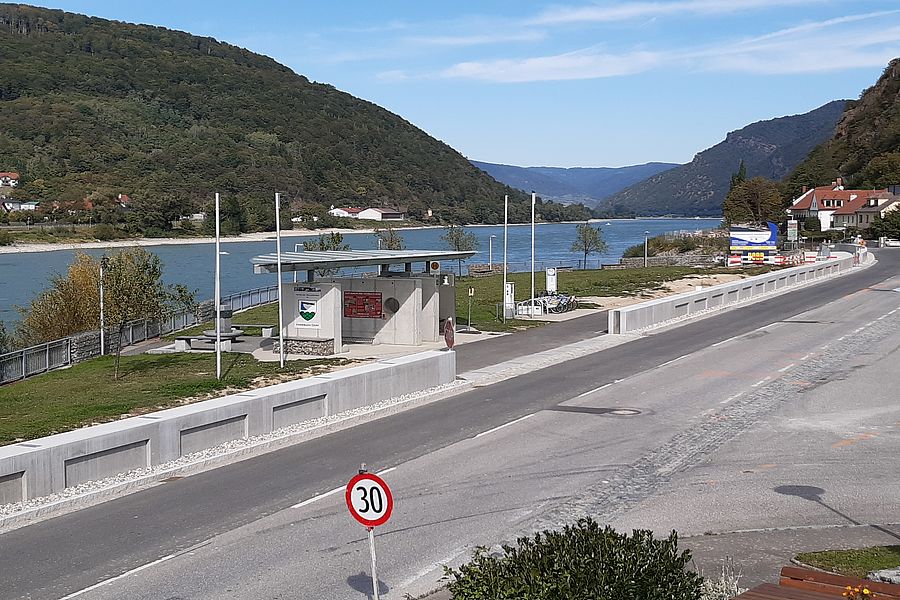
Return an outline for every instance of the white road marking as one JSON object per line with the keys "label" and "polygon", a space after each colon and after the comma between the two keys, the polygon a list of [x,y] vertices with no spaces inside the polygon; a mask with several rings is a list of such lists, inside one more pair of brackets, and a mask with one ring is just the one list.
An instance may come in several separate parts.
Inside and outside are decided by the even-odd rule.
{"label": "white road marking", "polygon": [[751,385],[751,387],[757,387],[767,382],[770,378],[771,377],[767,376],[766,377],[759,381]]}
{"label": "white road marking", "polygon": [[474,438],[478,438],[483,436],[497,431],[506,427],[507,427],[534,416],[535,412],[531,414],[522,417],[507,423],[475,435]]}
{"label": "white road marking", "polygon": [[800,358],[801,361],[804,361],[811,357],[811,353],[809,353]]}
{"label": "white road marking", "polygon": [[303,501],[295,505],[291,506],[292,509],[300,508],[332,495],[336,494],[344,490],[346,486],[342,486]]}
{"label": "white road marking", "polygon": [[828,349],[830,345],[828,344],[821,346],[820,349],[824,350]]}
{"label": "white road marking", "polygon": [[580,398],[594,393],[602,390],[613,385],[613,382],[611,382],[603,385],[594,389],[588,391],[578,395],[577,398]]}
{"label": "white road marking", "polygon": [[171,559],[178,555],[173,553],[151,562],[131,570],[88,587],[63,597],[59,600],[68,600],[107,585],[121,579],[149,568]]}
{"label": "white road marking", "polygon": [[893,309],[895,310],[892,310],[887,313],[888,315],[892,315],[897,312],[898,309]]}
{"label": "white road marking", "polygon": [[780,372],[785,372],[795,366],[795,363],[792,363],[788,365],[777,370]]}
{"label": "white road marking", "polygon": [[690,356],[686,354],[665,362],[659,365],[658,368],[664,367]]}
{"label": "white road marking", "polygon": [[837,342],[838,340],[839,342],[844,340],[847,336],[843,336],[839,338],[837,338]]}
{"label": "white road marking", "polygon": [[726,404],[734,400],[744,394],[744,392],[742,391],[720,402],[720,404]]}
{"label": "white road marking", "polygon": [[388,468],[379,472],[376,473],[376,475],[381,476],[396,470],[397,469],[396,465],[395,467]]}
{"label": "white road marking", "polygon": [[452,554],[449,555],[445,558],[430,564],[416,572],[416,574],[400,583],[396,588],[402,590],[406,588],[425,576],[429,573],[438,568],[447,565],[461,554],[465,552],[468,549],[464,546],[454,550]]}

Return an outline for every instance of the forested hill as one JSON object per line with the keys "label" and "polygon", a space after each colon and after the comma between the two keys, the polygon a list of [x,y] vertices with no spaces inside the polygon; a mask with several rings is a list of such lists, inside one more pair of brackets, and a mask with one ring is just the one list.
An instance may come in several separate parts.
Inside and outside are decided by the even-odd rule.
{"label": "forested hill", "polygon": [[[458,222],[496,222],[502,219],[503,196],[510,193],[513,205],[511,217],[525,221],[531,208],[525,195],[493,180],[452,149],[389,111],[323,84],[311,82],[267,57],[212,39],[152,26],[135,25],[21,5],[0,3],[0,171],[20,171],[23,184],[19,193],[34,199],[81,199],[88,195],[127,193],[144,212],[157,211],[158,222],[204,204],[216,190],[251,202],[270,202],[274,190],[285,192],[294,203],[406,206],[411,217],[423,217],[429,208],[440,218]],[[546,206],[544,218],[572,217],[564,208]]]}
{"label": "forested hill", "polygon": [[817,148],[795,169],[788,181],[791,197],[796,197],[802,186],[827,185],[841,175],[848,186],[862,189],[883,187],[900,183],[900,58],[891,61],[877,82],[863,93],[860,99],[852,103],[838,124],[832,138]]}
{"label": "forested hill", "polygon": [[499,181],[513,187],[527,192],[532,190],[546,198],[563,203],[582,202],[588,205],[593,205],[624,188],[644,180],[651,176],[680,165],[669,163],[650,163],[621,167],[524,167],[471,161],[477,166]]}
{"label": "forested hill", "polygon": [[805,114],[783,117],[754,123],[727,135],[725,140],[714,146],[697,154],[691,162],[651,177],[612,196],[602,203],[600,208],[616,214],[708,216],[722,215],[722,204],[729,188],[731,175],[737,171],[743,160],[749,177],[760,176],[776,180],[784,178],[817,146],[831,137],[847,103],[847,100],[836,100]]}

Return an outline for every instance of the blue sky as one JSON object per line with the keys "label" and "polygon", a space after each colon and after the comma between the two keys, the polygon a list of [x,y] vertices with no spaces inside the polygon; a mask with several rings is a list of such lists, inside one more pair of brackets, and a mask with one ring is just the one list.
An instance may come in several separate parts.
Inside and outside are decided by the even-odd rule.
{"label": "blue sky", "polygon": [[836,98],[855,98],[877,79],[889,60],[900,55],[900,3],[893,0],[685,0],[533,2],[516,0],[437,2],[410,0],[289,1],[173,0],[60,0],[40,5],[125,21],[153,24],[209,36],[268,55],[315,81],[324,82],[391,110],[473,159],[527,166],[619,166],[653,161],[688,162],[694,154],[722,140],[727,132],[757,120],[805,112]]}

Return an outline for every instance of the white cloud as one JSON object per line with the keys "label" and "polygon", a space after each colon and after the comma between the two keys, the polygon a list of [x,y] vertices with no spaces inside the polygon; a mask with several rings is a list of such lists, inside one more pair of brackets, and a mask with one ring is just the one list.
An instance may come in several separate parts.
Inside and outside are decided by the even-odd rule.
{"label": "white cloud", "polygon": [[673,15],[691,14],[696,15],[707,15],[730,14],[772,7],[782,8],[786,6],[821,3],[826,0],[680,0],[671,2],[647,1],[599,4],[584,6],[554,7],[543,12],[528,21],[530,24],[545,25],[554,25],[574,23],[590,23],[623,21]]}
{"label": "white cloud", "polygon": [[475,61],[459,63],[443,72],[442,77],[475,79],[509,83],[517,82],[586,79],[618,76],[642,72],[661,65],[664,57],[658,53],[646,52],[635,52],[628,54],[608,54],[589,49],[581,51],[557,55],[514,60]]}
{"label": "white cloud", "polygon": [[[883,17],[900,12],[887,11],[807,23],[753,38],[700,47],[671,48],[663,50],[634,50],[612,53],[590,48],[564,54],[514,59],[461,62],[443,71],[440,76],[450,78],[464,78],[504,83],[602,78],[635,74],[665,67],[703,71],[744,72],[758,74],[792,74],[826,72],[883,66],[890,60],[900,55],[900,27],[885,23]],[[865,26],[849,27],[844,25],[881,18],[878,27]]]}

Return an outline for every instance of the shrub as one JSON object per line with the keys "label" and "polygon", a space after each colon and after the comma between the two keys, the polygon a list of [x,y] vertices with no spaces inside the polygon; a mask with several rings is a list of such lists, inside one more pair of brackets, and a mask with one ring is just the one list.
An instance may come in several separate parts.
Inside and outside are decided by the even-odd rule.
{"label": "shrub", "polygon": [[702,600],[729,600],[748,590],[739,586],[739,581],[742,575],[736,568],[732,559],[728,558],[724,560],[719,577],[714,579],[710,578],[704,578],[701,587],[701,596]]}
{"label": "shrub", "polygon": [[97,240],[106,241],[115,239],[118,237],[118,233],[113,225],[103,223],[93,227],[92,234]]}
{"label": "shrub", "polygon": [[446,574],[451,580],[448,586],[454,600],[496,599],[501,600],[547,600],[563,598],[590,598],[594,600],[619,600],[638,597],[643,600],[699,600],[702,577],[685,569],[691,558],[689,551],[678,553],[676,532],[664,540],[656,540],[650,531],[636,530],[630,535],[618,533],[607,525],[604,529],[593,519],[582,519],[560,531],[546,531],[531,538],[519,538],[517,547],[504,546],[502,556],[491,555],[483,548],[477,549],[471,561],[457,570],[447,569]]}
{"label": "shrub", "polygon": [[0,246],[7,246],[12,244],[14,240],[12,235],[6,231],[0,231]]}

